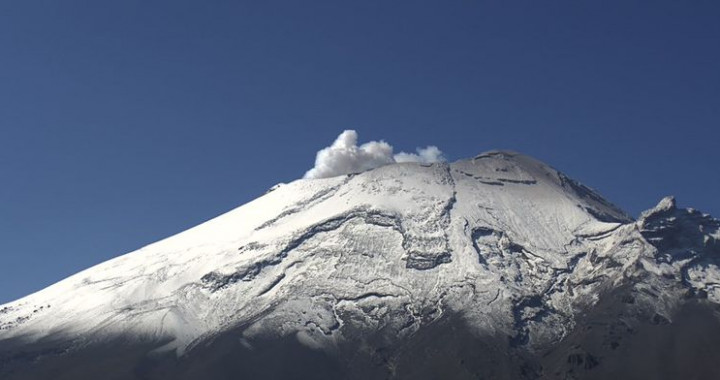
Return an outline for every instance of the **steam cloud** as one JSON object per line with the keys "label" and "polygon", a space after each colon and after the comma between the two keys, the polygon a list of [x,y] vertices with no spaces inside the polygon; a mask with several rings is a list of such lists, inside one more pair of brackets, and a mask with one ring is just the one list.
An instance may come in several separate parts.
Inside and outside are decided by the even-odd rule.
{"label": "steam cloud", "polygon": [[358,133],[353,130],[344,130],[329,147],[324,148],[317,153],[314,167],[305,173],[304,178],[325,178],[348,174],[361,172],[393,163],[406,162],[432,163],[445,161],[442,152],[435,146],[428,146],[424,148],[417,148],[415,153],[401,152],[393,155],[393,147],[384,141],[371,141],[357,146]]}

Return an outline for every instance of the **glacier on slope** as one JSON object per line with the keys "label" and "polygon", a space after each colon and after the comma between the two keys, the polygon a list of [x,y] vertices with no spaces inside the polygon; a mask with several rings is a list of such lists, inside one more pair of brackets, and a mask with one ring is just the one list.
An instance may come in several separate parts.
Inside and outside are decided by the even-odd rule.
{"label": "glacier on slope", "polygon": [[[264,360],[307,355],[307,362],[328,368],[304,368],[319,378],[412,378],[583,378],[630,371],[621,365],[624,342],[642,336],[643,326],[671,325],[687,304],[701,305],[712,313],[720,302],[720,234],[718,221],[695,210],[678,209],[670,197],[635,221],[589,188],[532,158],[515,153],[493,151],[453,163],[389,165],[362,173],[324,179],[300,180],[273,188],[260,198],[187,231],[86,270],[21,300],[0,306],[0,374],[4,378],[91,378],[97,373],[111,369],[117,378],[202,378],[212,369],[214,378],[290,378],[286,372],[257,372]],[[451,359],[436,351],[450,344],[474,351],[472,363],[443,363]],[[234,366],[219,359],[268,352],[241,369],[255,375],[239,376]],[[441,363],[443,376],[415,372],[416,361]],[[581,332],[598,325],[601,333]],[[81,362],[89,368],[85,371],[75,368]],[[121,347],[121,356],[108,347]]]}

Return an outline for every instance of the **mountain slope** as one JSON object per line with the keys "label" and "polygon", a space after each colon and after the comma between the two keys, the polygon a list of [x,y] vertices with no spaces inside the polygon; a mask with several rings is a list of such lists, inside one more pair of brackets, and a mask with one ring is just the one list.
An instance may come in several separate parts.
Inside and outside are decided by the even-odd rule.
{"label": "mountain slope", "polygon": [[[450,164],[394,164],[351,176],[301,181],[275,187],[264,196],[197,227],[79,273],[48,288],[0,308],[0,374],[4,378],[91,378],[111,372],[119,378],[380,378],[545,378],[631,372],[616,360],[605,361],[598,352],[617,353],[622,340],[632,341],[642,326],[685,326],[672,320],[690,305],[708,312],[708,332],[716,325],[713,311],[720,298],[717,292],[719,222],[694,210],[678,210],[670,197],[635,221],[588,188],[532,158],[509,152],[491,152]],[[593,325],[612,326],[594,335],[580,331]]]}

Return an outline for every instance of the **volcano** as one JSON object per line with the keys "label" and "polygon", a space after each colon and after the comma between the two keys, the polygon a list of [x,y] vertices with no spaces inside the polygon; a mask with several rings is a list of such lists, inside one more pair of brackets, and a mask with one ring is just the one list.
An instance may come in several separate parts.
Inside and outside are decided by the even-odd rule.
{"label": "volcano", "polygon": [[511,379],[720,378],[720,257],[720,222],[696,210],[679,208],[670,196],[635,220],[589,187],[528,156],[506,151],[494,151],[451,163],[395,163],[364,172],[323,179],[304,179],[276,186],[257,199],[191,229],[83,271],[25,298],[0,306],[0,379]]}

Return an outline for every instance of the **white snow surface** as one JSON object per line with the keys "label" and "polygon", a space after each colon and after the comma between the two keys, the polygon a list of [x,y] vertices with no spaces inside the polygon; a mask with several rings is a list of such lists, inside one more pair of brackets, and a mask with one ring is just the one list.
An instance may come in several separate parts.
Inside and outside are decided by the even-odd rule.
{"label": "white snow surface", "polygon": [[[658,259],[659,252],[641,233],[643,220],[636,222],[590,190],[533,158],[510,152],[489,152],[468,160],[436,164],[397,163],[354,175],[320,179],[304,179],[277,186],[257,199],[191,229],[83,271],[25,298],[0,306],[0,340],[18,338],[33,341],[51,337],[76,341],[109,339],[127,335],[165,342],[157,350],[176,350],[178,355],[227,329],[242,327],[248,339],[263,334],[295,335],[305,345],[331,350],[337,341],[344,339],[344,326],[350,322],[371,330],[386,326],[398,337],[412,333],[424,324],[449,312],[459,313],[477,332],[504,333],[531,347],[558,341],[573,325],[577,308],[596,302],[602,289],[633,276],[646,276],[645,286],[674,295],[676,284],[662,274],[679,273],[688,262]],[[697,289],[709,289],[711,301],[720,299],[714,287],[720,277],[717,266],[707,263],[686,270],[689,282]],[[675,207],[664,203],[659,214]]]}

